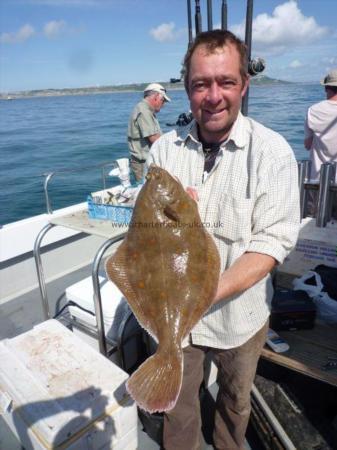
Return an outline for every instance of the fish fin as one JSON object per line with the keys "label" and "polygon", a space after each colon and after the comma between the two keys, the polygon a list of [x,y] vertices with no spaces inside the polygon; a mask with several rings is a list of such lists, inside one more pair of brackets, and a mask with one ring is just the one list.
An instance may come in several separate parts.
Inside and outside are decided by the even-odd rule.
{"label": "fish fin", "polygon": [[126,268],[127,268],[129,263],[126,254],[126,245],[124,240],[114,254],[106,261],[105,270],[110,280],[118,287],[125,297],[130,307],[141,326],[153,337],[157,340],[157,333],[151,324],[143,310],[142,304],[138,296],[134,291],[129,281]]}
{"label": "fish fin", "polygon": [[183,367],[183,357],[182,350],[178,348],[178,352],[174,352],[167,353],[158,349],[157,352],[146,360],[132,375],[127,382],[126,387],[131,396],[136,402],[140,408],[150,413],[167,411],[172,409],[175,405],[179,395],[182,383]]}

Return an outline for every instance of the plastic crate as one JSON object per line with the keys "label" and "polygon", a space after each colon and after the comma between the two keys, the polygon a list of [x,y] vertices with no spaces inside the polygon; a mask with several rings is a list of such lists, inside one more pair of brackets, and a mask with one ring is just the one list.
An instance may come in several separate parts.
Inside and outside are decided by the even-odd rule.
{"label": "plastic crate", "polygon": [[128,225],[130,223],[133,211],[133,207],[127,206],[117,205],[99,204],[94,202],[91,196],[88,196],[87,200],[88,206],[88,214],[91,219],[109,220],[120,224],[124,224]]}

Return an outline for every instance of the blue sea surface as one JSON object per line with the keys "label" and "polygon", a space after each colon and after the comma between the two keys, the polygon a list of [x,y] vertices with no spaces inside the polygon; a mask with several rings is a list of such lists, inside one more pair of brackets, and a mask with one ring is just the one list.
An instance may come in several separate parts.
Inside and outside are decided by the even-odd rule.
{"label": "blue sea surface", "polygon": [[[141,92],[110,93],[108,94],[14,99],[0,102],[0,221],[2,225],[42,213],[46,212],[43,184],[45,173],[56,172],[50,183],[49,190],[52,208],[56,209],[85,201],[89,193],[102,188],[102,171],[98,166],[121,157],[127,157],[126,131],[129,115],[133,107],[141,98]],[[281,133],[288,141],[294,150],[297,159],[305,159],[309,156],[303,146],[303,124],[307,108],[313,103],[324,99],[324,92],[320,85],[298,84],[252,86],[250,90],[249,115],[269,127]],[[157,114],[163,131],[169,131],[180,113],[188,111],[189,107],[186,93],[182,90],[171,90],[169,94],[172,100]],[[65,169],[67,173],[57,173]],[[80,169],[75,172],[71,169]]]}

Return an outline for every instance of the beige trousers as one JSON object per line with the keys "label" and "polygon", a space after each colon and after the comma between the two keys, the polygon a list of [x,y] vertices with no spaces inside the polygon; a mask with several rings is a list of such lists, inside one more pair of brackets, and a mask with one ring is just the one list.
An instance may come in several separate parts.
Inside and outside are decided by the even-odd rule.
{"label": "beige trousers", "polygon": [[184,349],[184,371],[182,388],[176,406],[164,415],[164,450],[199,450],[201,443],[201,420],[199,398],[199,391],[204,375],[203,371],[205,354],[209,351],[213,352],[215,361],[218,368],[218,381],[219,389],[216,401],[215,426],[213,435],[214,445],[217,450],[242,450],[251,409],[250,402],[250,394],[256,371],[257,363],[266,339],[269,321],[246,343],[239,347],[226,350],[212,349],[192,345]]}
{"label": "beige trousers", "polygon": [[136,181],[139,182],[143,180],[145,173],[145,162],[140,162],[133,159],[130,160],[130,164],[131,170],[132,170]]}

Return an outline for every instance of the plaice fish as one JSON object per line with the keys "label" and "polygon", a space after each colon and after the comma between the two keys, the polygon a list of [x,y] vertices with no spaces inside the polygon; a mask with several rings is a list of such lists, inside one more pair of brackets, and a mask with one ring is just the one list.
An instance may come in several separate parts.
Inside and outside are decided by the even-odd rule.
{"label": "plaice fish", "polygon": [[147,174],[145,183],[138,196],[127,235],[114,255],[107,260],[106,269],[108,276],[122,291],[139,323],[158,343],[157,352],[151,356],[132,374],[127,383],[127,390],[139,406],[150,413],[171,410],[176,403],[182,385],[183,364],[182,341],[209,308],[215,295],[218,284],[220,265],[219,255],[213,240],[204,227],[199,216],[197,204],[185,191],[181,184],[162,168],[152,165]]}

